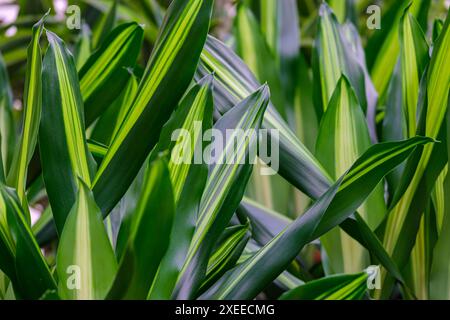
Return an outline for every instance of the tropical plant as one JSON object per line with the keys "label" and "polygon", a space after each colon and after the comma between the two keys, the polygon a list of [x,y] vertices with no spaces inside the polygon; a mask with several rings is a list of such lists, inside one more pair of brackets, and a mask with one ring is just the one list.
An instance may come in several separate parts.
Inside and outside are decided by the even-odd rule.
{"label": "tropical plant", "polygon": [[0,69],[0,299],[339,299],[450,299],[450,182],[447,178],[450,75],[450,16],[443,0],[382,1],[381,29],[368,30],[366,10],[370,1],[258,0],[226,1],[214,0],[131,1],[75,0],[83,21],[80,29],[71,32],[50,1],[18,1],[19,17],[0,29]]}

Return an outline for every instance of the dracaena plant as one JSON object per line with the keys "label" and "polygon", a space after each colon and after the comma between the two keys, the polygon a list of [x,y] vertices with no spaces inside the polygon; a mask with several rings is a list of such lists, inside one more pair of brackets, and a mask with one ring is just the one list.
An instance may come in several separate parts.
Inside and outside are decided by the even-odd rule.
{"label": "dracaena plant", "polygon": [[[252,0],[232,2],[207,0],[133,1],[76,1],[84,19],[80,31],[68,33],[64,24],[43,1],[19,2],[20,15],[15,22],[16,35],[0,37],[0,139],[0,299],[244,299],[265,298],[296,299],[450,299],[449,203],[447,129],[450,80],[450,37],[448,9],[426,0],[382,1],[382,28],[368,32],[365,13],[366,1],[350,1]],[[207,143],[204,131],[214,136]],[[254,130],[256,135],[240,134]],[[3,32],[13,25],[3,25]]]}

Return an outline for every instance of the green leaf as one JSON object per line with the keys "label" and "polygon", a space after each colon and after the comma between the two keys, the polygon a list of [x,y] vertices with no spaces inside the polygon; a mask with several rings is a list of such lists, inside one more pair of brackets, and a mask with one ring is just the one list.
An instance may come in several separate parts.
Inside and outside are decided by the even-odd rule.
{"label": "green leaf", "polygon": [[357,160],[345,175],[337,181],[305,214],[298,218],[276,237],[262,248],[255,256],[224,275],[220,281],[204,294],[200,298],[215,299],[249,299],[254,297],[284,270],[306,244],[318,238],[342,222],[355,211],[361,205],[384,176],[409,156],[416,146],[431,142],[429,138],[416,137],[405,141],[379,144],[372,147]]}
{"label": "green leaf", "polygon": [[407,126],[407,137],[413,137],[416,133],[417,125],[417,121],[416,117],[419,98],[419,92],[420,80],[427,64],[429,61],[429,57],[428,53],[429,49],[423,31],[415,18],[409,12],[409,6],[400,20],[400,50],[402,78],[403,108]]}
{"label": "green leaf", "polygon": [[354,4],[354,0],[327,0],[328,3],[335,13],[337,18],[340,23],[344,23],[347,18],[351,18],[354,13],[352,11]]}
{"label": "green leaf", "polygon": [[[406,118],[404,114],[403,93],[403,82],[402,77],[401,62],[399,58],[391,78],[386,94],[386,109],[384,115],[381,141],[395,141],[405,139],[407,136],[407,129]],[[387,203],[390,204],[392,200],[393,196],[401,181],[401,178],[406,164],[402,164],[391,172],[387,177],[389,196]]]}
{"label": "green leaf", "polygon": [[[405,290],[410,290],[405,286],[405,282],[397,266],[384,249],[381,242],[375,234],[357,212],[353,217],[349,217],[339,225],[346,233],[358,242],[371,253],[388,272],[400,282]],[[252,231],[253,238],[263,245],[267,243],[275,237],[287,227],[292,221],[292,220],[274,211],[268,209],[248,199],[244,199],[241,203],[241,207],[249,218],[252,225]]]}
{"label": "green leaf", "polygon": [[96,141],[109,146],[112,140],[116,134],[128,111],[130,110],[133,100],[137,93],[139,84],[137,79],[132,73],[125,87],[120,95],[106,111],[101,116],[96,123],[90,138]]}
{"label": "green leaf", "polygon": [[[241,59],[235,55],[231,49],[215,38],[209,36],[201,56],[201,61],[197,73],[197,79],[214,72],[216,83],[215,81],[214,99],[216,112],[215,117],[225,113],[234,105],[249,95],[260,86],[258,81]],[[307,148],[303,145],[270,103],[264,117],[263,128],[279,130],[280,155],[280,163],[279,174],[310,197],[317,198],[328,188],[330,179],[325,171]]]}
{"label": "green leaf", "polygon": [[396,65],[400,50],[400,45],[398,38],[400,24],[400,20],[406,8],[411,3],[410,13],[417,18],[421,16],[426,18],[430,1],[428,0],[415,0],[413,1],[399,1],[394,3],[390,8],[385,10],[386,14],[381,17],[382,24],[382,28],[374,32],[367,45],[366,50],[368,61],[371,71],[371,76],[376,89],[381,97],[385,95],[390,79]]}
{"label": "green leaf", "polygon": [[105,215],[109,213],[126,191],[150,152],[157,142],[162,127],[187,88],[193,76],[208,31],[212,5],[212,0],[192,0],[188,1],[174,0],[169,8],[157,42],[139,87],[139,91],[131,107],[112,142],[108,151],[99,168],[93,184],[93,189],[96,200]]}
{"label": "green leaf", "polygon": [[7,209],[6,204],[2,196],[0,199],[0,268],[8,277],[14,281],[16,277],[15,266],[15,252],[16,248],[15,241],[12,236],[10,232],[8,223],[7,218]]}
{"label": "green leaf", "polygon": [[[176,291],[176,297],[180,299],[192,298],[200,286],[206,271],[209,256],[213,246],[230,220],[243,196],[249,178],[252,171],[252,165],[256,159],[257,133],[260,126],[269,101],[269,91],[267,86],[264,86],[234,107],[215,123],[214,129],[220,130],[222,135],[218,141],[214,141],[207,152],[215,151],[209,170],[209,174],[201,202],[196,227],[185,263],[182,270]],[[235,129],[230,132],[226,129]]]}
{"label": "green leaf", "polygon": [[83,105],[81,93],[78,84],[78,79],[73,58],[63,42],[53,33],[47,30],[47,36],[50,45],[44,57],[42,79],[44,96],[43,94],[42,116],[39,135],[39,142],[41,161],[43,168],[43,175],[50,203],[58,232],[61,234],[67,215],[75,202],[78,186],[78,176],[90,186],[93,173],[93,160],[87,147],[83,117]]}
{"label": "green leaf", "polygon": [[91,33],[91,31],[88,24],[82,24],[80,35],[75,46],[75,55],[74,53],[77,69],[78,70],[80,70],[92,54]]}
{"label": "green leaf", "polygon": [[233,226],[226,229],[219,240],[217,246],[211,255],[209,259],[205,278],[199,292],[201,292],[212,285],[216,281],[227,271],[236,265],[236,263],[240,257],[247,243],[250,238],[249,225],[240,225],[238,226]]}
{"label": "green leaf", "polygon": [[278,54],[280,34],[280,27],[281,29],[279,18],[281,14],[280,6],[279,5],[286,1],[260,0],[261,31],[266,43],[274,55]]}
{"label": "green leaf", "polygon": [[127,69],[134,68],[141,48],[143,36],[143,28],[136,23],[127,23],[119,26],[111,32],[97,51],[88,59],[79,72],[80,84],[80,88],[85,106],[85,121],[87,127],[100,115],[109,107],[118,96],[130,78],[130,73]]}
{"label": "green leaf", "polygon": [[135,212],[131,216],[129,235],[125,250],[120,261],[119,268],[112,288],[108,295],[107,299],[145,299],[149,291],[159,266],[160,262],[167,250],[169,243],[175,207],[169,172],[165,158],[159,158],[149,166]]}
{"label": "green leaf", "polygon": [[362,300],[367,289],[367,280],[368,276],[367,273],[359,273],[357,274],[347,274],[331,276],[309,282],[285,293],[279,298],[282,300]]}
{"label": "green leaf", "polygon": [[[436,189],[440,186],[439,180],[444,179],[442,183],[442,189],[444,190],[435,190],[436,193],[442,193],[441,205],[436,205],[441,201],[435,201],[436,215],[438,234],[439,235],[434,248],[429,277],[429,298],[445,300],[450,299],[450,252],[449,248],[450,234],[450,205],[447,203],[450,196],[450,177],[448,174],[448,159],[450,159],[450,150],[449,146],[450,138],[450,126],[448,125],[450,122],[450,108],[447,107],[446,127],[447,147],[447,167],[444,169],[436,183]],[[437,215],[442,213],[442,218]],[[441,198],[437,194],[436,199]]]}
{"label": "green leaf", "polygon": [[118,0],[113,0],[110,7],[109,11],[104,15],[98,23],[94,31],[93,36],[93,47],[96,48],[104,42],[106,38],[109,33],[113,28],[116,22],[117,10]]}
{"label": "green leaf", "polygon": [[292,220],[285,216],[273,210],[271,210],[250,199],[244,197],[244,198],[240,205],[239,210],[245,214],[250,219],[252,228],[252,238],[256,240],[260,245],[265,245],[290,224]]}
{"label": "green leaf", "polygon": [[[439,148],[433,145],[428,145],[415,157],[415,161],[406,167],[401,184],[398,189],[387,220],[384,241],[384,245],[389,254],[393,254],[395,250],[402,255],[409,254],[408,250],[398,243],[406,239],[400,239],[401,230],[405,227],[416,225],[413,221],[420,221],[420,217],[423,212],[417,212],[413,219],[410,213],[417,210],[419,200],[425,206],[426,199],[422,196],[431,191],[430,182],[435,180],[442,170],[443,165],[440,169]],[[422,117],[419,122],[418,131],[432,138],[437,138],[442,129],[442,125],[449,101],[448,96],[450,81],[450,61],[448,54],[450,47],[450,18],[448,14],[444,27],[434,48],[429,68],[420,88],[423,100]],[[409,215],[411,220],[406,224]],[[427,175],[427,170],[433,173]],[[398,267],[402,267],[401,262]],[[434,179],[430,177],[435,175]],[[433,157],[432,155],[438,153]]]}
{"label": "green leaf", "polygon": [[[201,133],[211,128],[212,124],[213,98],[212,99],[213,75],[206,77],[190,89],[179,105],[169,121],[162,130],[160,141],[153,151],[151,157],[161,151],[168,151],[171,155],[171,160],[168,165],[174,193],[176,209],[168,250],[162,261],[153,285],[149,295],[149,299],[170,299],[174,289],[180,272],[189,249],[190,243],[195,230],[196,222],[199,212],[199,207],[208,174],[207,166],[203,163],[198,163],[195,158],[194,153],[203,153],[205,143],[202,139]],[[185,130],[177,139],[177,141],[172,141],[173,134],[178,129]],[[181,164],[178,159],[178,152],[183,152]]]}
{"label": "green leaf", "polygon": [[25,193],[26,191],[27,173],[28,165],[33,155],[36,146],[41,115],[42,103],[42,79],[41,75],[42,69],[42,57],[39,42],[44,25],[44,21],[48,14],[48,12],[40,21],[33,26],[32,40],[28,48],[28,59],[24,92],[24,116],[21,135],[18,146],[15,151],[12,166],[7,181],[8,185],[16,189],[20,201],[25,211],[28,211],[28,205]]}
{"label": "green leaf", "polygon": [[[404,112],[406,119],[408,136],[414,135],[417,130],[416,125],[417,121],[416,119],[420,90],[420,81],[423,74],[429,61],[429,48],[424,34],[418,23],[412,15],[408,13],[408,8],[401,20],[400,32],[401,48],[400,52],[402,65],[402,87],[404,106]],[[429,282],[428,278],[431,261],[427,261],[431,256],[429,248],[427,245],[426,234],[429,229],[431,219],[429,219],[430,213],[428,204],[421,219],[419,228],[417,232],[416,241],[411,253],[410,263],[412,274],[412,285],[415,289],[415,293],[419,300],[428,298],[428,287]]]}
{"label": "green leaf", "polygon": [[62,299],[79,300],[104,299],[112,284],[117,270],[117,262],[103,223],[101,212],[95,202],[92,193],[84,182],[80,181],[77,199],[67,218],[63,231],[61,235],[57,253],[57,270],[59,281],[59,293]]}
{"label": "green leaf", "polygon": [[12,113],[12,90],[10,86],[9,79],[5,63],[0,52],[0,129],[2,164],[2,172],[8,173],[13,154],[15,141],[15,126]]}
{"label": "green leaf", "polygon": [[272,91],[271,100],[281,115],[286,116],[285,104],[280,77],[279,69],[275,60],[274,52],[270,50],[260,29],[256,19],[249,8],[246,7],[242,2],[238,8],[237,15],[235,21],[236,24],[235,31],[237,51],[245,63],[256,76],[260,83],[267,82]]}
{"label": "green leaf", "polygon": [[[317,140],[316,153],[317,157],[332,176],[336,179],[346,172],[353,162],[369,148],[371,144],[365,117],[349,82],[344,75],[339,81],[328,106],[322,119]],[[361,271],[367,264],[367,253],[360,245],[338,229],[334,229],[321,238],[322,243],[329,259],[330,273],[355,273]],[[380,184],[374,190],[370,196],[358,210],[373,231],[382,221],[386,212],[383,188]]]}
{"label": "green leaf", "polygon": [[[38,245],[34,238],[31,230],[25,218],[25,214],[18,199],[17,195],[13,189],[8,188],[4,185],[0,185],[0,192],[10,230],[13,238],[16,242],[15,257],[15,265],[17,280],[14,286],[16,294],[25,299],[39,299],[47,290],[56,290],[56,284]],[[13,276],[10,280],[16,280]]]}
{"label": "green leaf", "polygon": [[330,100],[340,78],[342,74],[348,78],[355,91],[359,103],[365,112],[368,108],[368,103],[366,95],[365,72],[357,60],[355,52],[352,51],[351,45],[344,33],[335,16],[326,3],[323,3],[319,10],[319,22],[318,31],[315,42],[313,61],[315,84],[315,103],[319,116],[327,108]]}

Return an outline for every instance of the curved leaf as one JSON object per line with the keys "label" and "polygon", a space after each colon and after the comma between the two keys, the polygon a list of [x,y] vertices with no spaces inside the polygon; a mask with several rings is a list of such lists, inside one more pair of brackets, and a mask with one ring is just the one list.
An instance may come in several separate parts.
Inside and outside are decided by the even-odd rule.
{"label": "curved leaf", "polygon": [[[225,113],[234,105],[246,97],[259,87],[257,80],[240,58],[235,55],[231,49],[215,38],[209,36],[201,56],[201,61],[197,73],[197,78],[213,72],[216,80],[214,94],[216,113],[216,118]],[[317,198],[325,192],[331,180],[325,171],[311,153],[298,139],[271,104],[270,103],[264,117],[263,128],[279,130],[280,156],[280,163],[279,174],[310,197]]]}
{"label": "curved leaf", "polygon": [[174,0],[169,8],[157,42],[139,87],[139,91],[131,107],[112,142],[108,151],[99,168],[93,184],[93,189],[96,200],[104,214],[108,214],[124,194],[144,162],[146,158],[157,142],[162,127],[191,81],[208,31],[212,5],[212,0],[192,0],[188,1]]}

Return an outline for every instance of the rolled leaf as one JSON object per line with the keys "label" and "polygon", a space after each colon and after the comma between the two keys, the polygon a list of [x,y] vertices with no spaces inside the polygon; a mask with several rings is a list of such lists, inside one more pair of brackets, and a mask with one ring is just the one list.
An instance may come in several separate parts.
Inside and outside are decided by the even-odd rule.
{"label": "rolled leaf", "polygon": [[44,21],[47,15],[33,26],[32,40],[28,48],[28,59],[24,92],[24,116],[21,135],[19,139],[19,143],[14,155],[14,159],[11,170],[8,175],[8,185],[16,189],[20,200],[25,211],[29,211],[25,193],[26,189],[27,175],[28,165],[33,155],[36,146],[41,115],[42,103],[42,62],[41,49],[39,43],[41,34],[44,26]]}

